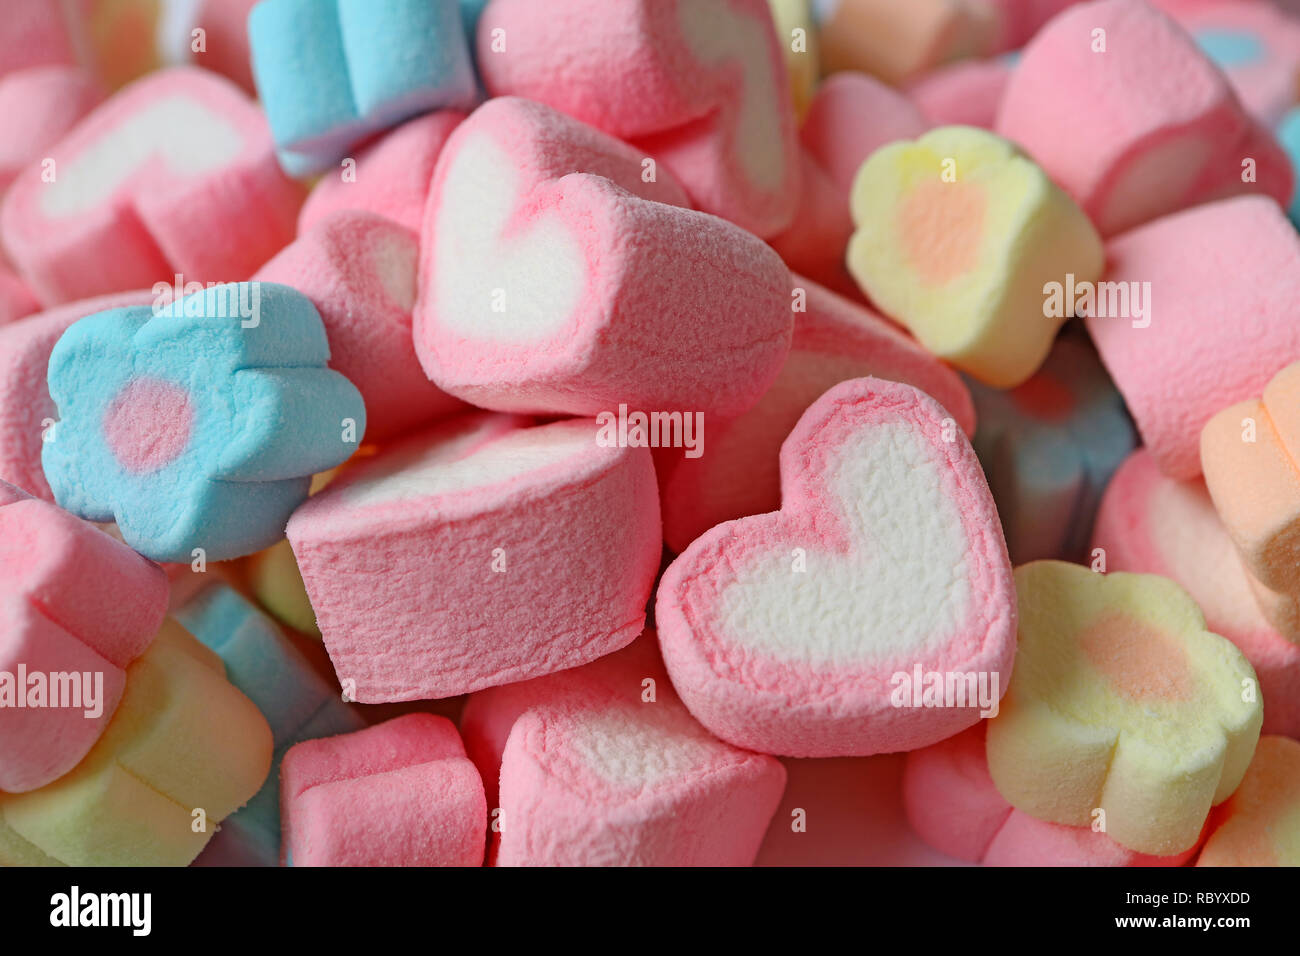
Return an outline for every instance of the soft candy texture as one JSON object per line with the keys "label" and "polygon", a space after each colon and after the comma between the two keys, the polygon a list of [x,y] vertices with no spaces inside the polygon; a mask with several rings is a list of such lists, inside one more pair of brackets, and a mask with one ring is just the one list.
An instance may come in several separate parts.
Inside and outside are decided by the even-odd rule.
{"label": "soft candy texture", "polygon": [[276,866],[279,862],[281,831],[279,796],[279,767],[288,747],[305,740],[351,732],[366,726],[356,707],[343,702],[338,691],[317,674],[310,664],[273,623],[229,586],[214,583],[175,611],[176,620],[221,658],[229,680],[257,706],[269,724],[273,740],[272,768],[263,786],[245,807],[226,820],[205,857],[222,856],[227,864],[237,861],[244,865]]}
{"label": "soft candy texture", "polygon": [[[1260,197],[1237,197],[1169,216],[1122,236],[1107,244],[1106,315],[1096,306],[1087,319],[1088,331],[1160,469],[1175,478],[1188,479],[1200,474],[1199,445],[1201,432],[1209,418],[1227,406],[1260,395],[1271,377],[1289,363],[1300,360],[1300,330],[1289,304],[1300,299],[1300,237],[1275,203]],[[1144,314],[1138,319],[1132,305],[1140,295]],[[1126,300],[1133,317],[1121,314]]]}
{"label": "soft candy texture", "polygon": [[992,52],[997,23],[987,6],[965,0],[842,0],[823,27],[824,59],[828,72],[851,69],[869,72],[894,85],[945,62],[978,53]]}
{"label": "soft candy texture", "polygon": [[291,239],[302,193],[276,166],[264,117],[243,93],[223,78],[193,67],[157,72],[129,86],[95,110],[47,152],[55,167],[49,170],[41,159],[22,171],[5,198],[0,227],[7,252],[43,301],[53,303],[153,285],[181,273],[188,283],[242,280]]}
{"label": "soft candy texture", "polygon": [[302,208],[298,222],[299,235],[305,234],[339,210],[365,210],[385,217],[415,232],[421,229],[426,201],[436,163],[450,135],[466,116],[456,110],[441,110],[410,120],[359,151],[354,164],[329,173],[313,188]]}
{"label": "soft candy texture", "polygon": [[785,785],[785,770],[776,759],[737,749],[714,738],[692,718],[675,694],[654,645],[651,634],[616,654],[575,670],[477,693],[470,698],[460,722],[469,754],[481,771],[494,812],[493,859],[500,866],[746,866],[751,865]]}
{"label": "soft candy texture", "polygon": [[220,561],[261,550],[281,538],[290,513],[306,498],[311,474],[341,463],[354,452],[365,430],[365,409],[359,392],[341,375],[324,367],[331,354],[320,317],[308,299],[284,285],[246,284],[216,286],[162,306],[113,309],[84,318],[66,331],[51,352],[48,377],[50,395],[60,411],[54,439],[44,442],[41,463],[58,504],[94,522],[115,520],[127,543],[153,560],[189,562],[200,548],[207,560]]}
{"label": "soft candy texture", "polygon": [[225,679],[220,659],[169,618],[145,653],[128,667],[125,693],[107,730],[78,767],[47,786],[24,794],[0,796],[0,865],[145,866],[185,866],[199,854],[220,822],[250,799],[267,777],[272,748],[271,732],[257,708]]}
{"label": "soft candy texture", "polygon": [[810,0],[768,0],[778,41],[782,46],[796,115],[801,116],[805,113],[813,95],[820,72],[818,32],[813,20]]}
{"label": "soft candy texture", "polygon": [[[1075,6],[1051,22],[1024,50],[1002,99],[996,131],[1020,144],[1083,208],[1103,235],[1109,236],[1197,203],[1235,193],[1263,193],[1284,204],[1291,198],[1292,176],[1275,143],[1257,137],[1256,128],[1224,77],[1183,29],[1142,1],[1102,0]],[[1257,181],[1244,182],[1243,161],[1250,157],[1258,163]]]}
{"label": "soft candy texture", "polygon": [[466,406],[437,388],[425,376],[414,351],[411,328],[417,285],[418,241],[408,229],[368,212],[339,211],[327,217],[256,272],[253,280],[290,286],[310,299],[320,315],[329,341],[332,367],[355,385],[365,402],[367,438],[382,441]]}
{"label": "soft candy texture", "polygon": [[1068,826],[1042,821],[1012,807],[998,792],[990,776],[985,753],[985,726],[983,722],[949,739],[907,755],[903,779],[903,798],[909,824],[930,846],[960,859],[992,866],[1092,866],[1123,867],[1182,866],[1195,854],[1195,847],[1172,856],[1151,856],[1130,851],[1090,826]]}
{"label": "soft candy texture", "polygon": [[246,566],[246,576],[249,588],[263,608],[279,621],[303,633],[319,638],[321,634],[290,544],[286,539],[261,552],[249,557]]}
{"label": "soft candy texture", "polygon": [[95,78],[86,71],[76,67],[50,66],[10,74],[0,79],[0,195],[4,192],[24,168],[33,161],[41,158],[86,115],[103,101],[104,91]]}
{"label": "soft candy texture", "polygon": [[443,717],[417,712],[353,733],[298,744],[288,750],[282,765],[281,797],[285,862],[293,866],[479,866],[483,858],[487,820],[483,781],[468,758],[455,725]]}
{"label": "soft candy texture", "polygon": [[1280,370],[1266,386],[1261,399],[1251,399],[1226,408],[1207,423],[1201,437],[1201,459],[1207,486],[1216,508],[1252,575],[1267,588],[1288,594],[1300,594],[1300,566],[1296,565],[1300,548],[1300,480],[1297,476],[1297,453],[1300,449],[1300,414],[1296,413],[1300,396],[1300,361]]}
{"label": "soft candy texture", "polygon": [[992,500],[973,451],[942,405],[910,386],[868,378],[846,381],[827,392],[808,409],[781,448],[782,510],[725,523],[700,536],[663,574],[654,614],[672,682],[693,715],[718,736],[738,746],[790,756],[849,756],[913,749],[948,737],[978,721],[982,704],[966,697],[948,707],[919,707],[921,691],[900,697],[900,676],[909,681],[915,671],[984,675],[987,693],[1005,688],[1014,653],[1015,611],[1010,568]]}
{"label": "soft candy texture", "polygon": [[421,239],[420,292],[413,321],[416,350],[429,377],[444,390],[481,407],[502,411],[595,415],[627,403],[632,409],[736,414],[751,406],[774,379],[788,350],[793,323],[788,272],[777,254],[755,237],[715,217],[681,208],[686,197],[662,167],[655,182],[645,183],[638,151],[543,105],[507,96],[482,106],[452,134],[437,167]]}
{"label": "soft candy texture", "polygon": [[1184,590],[1164,577],[1120,572],[1104,575],[1064,562],[1040,561],[1017,568],[1015,584],[1021,614],[1015,673],[998,714],[987,727],[988,768],[1000,794],[1018,809],[1041,820],[1075,826],[1092,825],[1095,810],[1104,811],[1106,833],[1125,848],[1152,855],[1174,855],[1195,846],[1211,806],[1229,797],[1244,774],[1260,732],[1262,709],[1255,673],[1241,652],[1225,639],[1206,630],[1204,616]]}
{"label": "soft candy texture", "polygon": [[888,142],[920,136],[928,126],[914,105],[905,96],[864,74],[846,72],[833,75],[818,87],[800,130],[801,197],[796,215],[789,227],[769,240],[774,248],[794,271],[802,273],[838,292],[855,297],[861,296],[844,263],[845,250],[853,231],[848,199],[854,177],[867,156]]}
{"label": "soft candy texture", "polygon": [[146,305],[154,300],[152,293],[143,291],[117,294],[65,305],[0,328],[0,478],[22,487],[35,496],[53,501],[54,497],[46,480],[41,462],[43,443],[53,434],[58,412],[48,390],[47,371],[50,355],[57,341],[72,324],[83,317],[114,308]]}
{"label": "soft candy texture", "polygon": [[[39,788],[72,769],[88,752],[108,724],[121,697],[127,666],[147,648],[162,622],[167,602],[167,582],[161,569],[87,523],[0,480],[0,674],[9,675],[0,686],[0,791],[22,792]],[[30,700],[30,677],[39,675],[42,683],[39,709],[20,709],[17,699]],[[60,674],[72,674],[81,700],[66,701],[59,694]],[[29,681],[20,681],[19,667],[25,668]],[[99,696],[92,706],[86,695]]]}
{"label": "soft candy texture", "polygon": [[1148,451],[1141,448],[1126,461],[1109,484],[1099,510],[1093,537],[1093,549],[1103,549],[1107,570],[1163,574],[1185,588],[1205,613],[1208,629],[1232,641],[1247,657],[1257,674],[1264,703],[1263,733],[1300,736],[1300,643],[1283,635],[1265,616],[1255,597],[1255,584],[1246,571],[1200,479],[1181,483],[1161,474]]}
{"label": "soft candy texture", "polygon": [[411,438],[350,469],[295,512],[287,531],[337,675],[351,698],[365,703],[446,697],[578,665],[626,645],[642,631],[646,603],[661,555],[661,533],[653,464],[648,449],[600,447],[594,422],[574,420],[525,429],[509,416],[479,414],[457,418]]}
{"label": "soft candy texture", "polygon": [[995,126],[999,106],[1013,69],[1004,60],[962,61],[924,75],[909,85],[906,92],[929,122],[937,126],[962,125],[991,129]]}
{"label": "soft candy texture", "polygon": [[348,155],[348,151],[368,137],[420,113],[447,107],[468,107],[476,99],[476,84],[456,0],[384,0],[377,11],[375,0],[265,0],[252,9],[248,22],[252,69],[284,170],[296,176],[323,171]]}
{"label": "soft candy texture", "polygon": [[[697,208],[722,217],[765,239],[791,224],[799,198],[797,141],[793,108],[786,90],[782,43],[775,34],[767,0],[609,0],[594,4],[585,0],[494,0],[480,19],[478,62],[487,91],[494,96],[516,95],[543,102],[630,143],[661,164],[683,183]],[[496,31],[505,31],[505,52],[492,50]]]}
{"label": "soft candy texture", "polygon": [[794,276],[795,288],[804,291],[804,311],[796,313],[793,346],[779,377],[755,407],[737,418],[707,425],[708,440],[703,455],[692,459],[676,448],[664,449],[656,459],[660,482],[666,544],[678,553],[708,529],[730,519],[778,510],[781,501],[779,458],[781,445],[807,408],[826,391],[843,380],[871,376],[910,384],[934,397],[950,413],[955,426],[970,436],[976,428],[970,394],[958,376],[882,317],[806,280]]}
{"label": "soft candy texture", "polygon": [[1300,22],[1292,15],[1283,14],[1270,3],[1238,3],[1217,3],[1179,17],[1180,22],[1191,32],[1200,47],[1224,72],[1245,107],[1264,123],[1275,124],[1300,96]]}
{"label": "soft candy texture", "polygon": [[1239,787],[1227,801],[1215,810],[1212,816],[1213,831],[1197,861],[1197,866],[1300,866],[1300,742],[1281,736],[1265,736],[1260,739],[1253,759]]}
{"label": "soft candy texture", "polygon": [[848,268],[880,310],[907,326],[929,350],[996,388],[1019,385],[1041,365],[1069,309],[1049,310],[1044,291],[1048,282],[1093,281],[1104,266],[1102,243],[1085,216],[1042,170],[1004,139],[972,127],[944,127],[928,133],[915,142],[896,143],[876,151],[858,173],[850,200],[857,230],[848,249]]}
{"label": "soft candy texture", "polygon": [[1121,463],[1136,445],[1136,433],[1119,396],[1089,345],[1074,336],[1062,336],[1043,367],[1025,383],[1011,391],[999,391],[974,383],[971,388],[979,423],[973,443],[993,493],[1013,564],[1046,558],[1083,560],[1102,492]]}

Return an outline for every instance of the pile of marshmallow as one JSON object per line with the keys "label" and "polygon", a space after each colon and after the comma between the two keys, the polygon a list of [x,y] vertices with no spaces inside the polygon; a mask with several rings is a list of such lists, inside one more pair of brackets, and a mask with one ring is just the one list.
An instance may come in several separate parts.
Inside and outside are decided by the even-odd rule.
{"label": "pile of marshmallow", "polygon": [[1275,0],[352,0],[6,0],[0,53],[0,865],[723,865],[836,863],[1143,866],[1300,864],[1300,197],[1300,10]]}

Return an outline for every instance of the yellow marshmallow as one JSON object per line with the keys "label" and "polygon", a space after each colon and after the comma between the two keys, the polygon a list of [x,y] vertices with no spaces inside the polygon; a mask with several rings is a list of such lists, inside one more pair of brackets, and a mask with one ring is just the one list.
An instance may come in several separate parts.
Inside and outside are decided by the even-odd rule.
{"label": "yellow marshmallow", "polygon": [[883,311],[910,329],[926,348],[989,385],[1007,388],[1021,384],[1041,366],[1072,305],[1049,293],[1052,282],[1063,288],[1096,281],[1104,267],[1104,249],[1096,230],[1072,200],[1010,142],[978,128],[952,126],[934,130],[915,141],[890,143],[873,153],[859,171],[851,193],[851,209],[857,230],[849,244],[847,266],[860,286]]}
{"label": "yellow marshmallow", "polygon": [[1194,847],[1212,805],[1227,800],[1243,777],[1259,736],[1263,710],[1254,671],[1239,650],[1224,638],[1206,631],[1204,616],[1188,595],[1170,580],[1154,575],[1119,573],[1104,575],[1065,562],[1039,561],[1016,570],[1020,622],[1019,645],[1012,678],[998,715],[988,725],[987,751],[990,773],[999,791],[1014,807],[1046,821],[1077,826],[1102,824],[1112,840],[1143,854],[1172,855]]}
{"label": "yellow marshmallow", "polygon": [[270,728],[257,708],[227,680],[220,659],[169,617],[147,652],[128,667],[125,692],[108,728],[84,760],[69,773],[40,789],[20,794],[0,794],[0,865],[140,865],[185,866],[199,854],[219,823],[255,795],[269,772],[272,748]]}

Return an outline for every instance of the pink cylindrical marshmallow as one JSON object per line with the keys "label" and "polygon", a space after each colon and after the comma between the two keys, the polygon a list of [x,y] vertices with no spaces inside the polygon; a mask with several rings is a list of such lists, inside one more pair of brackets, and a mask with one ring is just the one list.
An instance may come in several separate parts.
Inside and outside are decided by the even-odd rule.
{"label": "pink cylindrical marshmallow", "polygon": [[662,162],[685,185],[695,205],[766,238],[788,227],[798,202],[798,160],[795,124],[783,54],[766,0],[606,0],[598,5],[580,0],[496,0],[484,12],[478,26],[478,66],[490,95],[516,95],[543,102],[634,144]]}
{"label": "pink cylindrical marshmallow", "polygon": [[661,529],[652,460],[648,449],[602,444],[593,420],[569,420],[527,429],[509,416],[479,414],[455,418],[402,442],[350,469],[293,513],[287,532],[337,676],[351,698],[366,703],[447,697],[576,666],[625,646],[642,631],[646,603],[661,556]]}
{"label": "pink cylindrical marshmallow", "polygon": [[472,694],[461,720],[467,750],[485,779],[493,823],[491,861],[500,866],[750,866],[784,787],[786,772],[778,760],[735,748],[709,735],[678,701],[650,634],[623,650],[579,669]]}

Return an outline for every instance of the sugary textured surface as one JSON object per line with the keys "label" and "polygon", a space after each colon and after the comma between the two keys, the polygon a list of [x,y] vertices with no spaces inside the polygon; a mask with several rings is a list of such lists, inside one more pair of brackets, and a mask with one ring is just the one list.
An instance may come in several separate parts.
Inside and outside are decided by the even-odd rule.
{"label": "sugary textured surface", "polygon": [[714,738],[691,717],[674,693],[657,653],[651,633],[620,652],[581,668],[473,694],[460,721],[467,750],[488,783],[489,805],[496,810],[491,858],[500,866],[750,866],[785,785],[785,770],[776,759],[737,749]]}
{"label": "sugary textured surface", "polygon": [[291,239],[303,191],[278,170],[263,115],[239,89],[221,77],[196,67],[158,71],[122,90],[82,120],[44,156],[22,171],[5,197],[0,230],[6,250],[41,300],[52,304],[171,281],[179,272],[186,282],[241,281]]}
{"label": "sugary textured surface", "polygon": [[912,142],[895,143],[877,150],[861,168],[853,186],[851,205],[857,230],[848,248],[848,269],[880,310],[904,324],[933,353],[997,388],[1019,385],[1041,365],[1060,326],[1072,314],[1070,308],[1051,309],[1045,291],[1049,282],[1090,282],[1098,278],[1104,266],[1102,243],[1084,214],[1039,168],[1007,141],[974,127],[941,127]]}
{"label": "sugary textured surface", "polygon": [[1243,654],[1227,640],[1205,629],[1205,618],[1186,592],[1165,577],[1119,572],[1102,575],[1082,566],[1043,560],[1016,569],[1020,624],[1014,675],[998,715],[990,720],[986,734],[989,770],[999,792],[1016,808],[1041,820],[1075,826],[1092,825],[1095,811],[1103,811],[1106,833],[1120,845],[1141,853],[1170,856],[1195,846],[1211,806],[1226,799],[1241,780],[1259,735],[1263,713],[1256,676]]}
{"label": "sugary textured surface", "polygon": [[544,105],[507,96],[487,102],[453,133],[437,166],[421,238],[420,291],[413,322],[417,354],[430,378],[446,391],[479,406],[501,411],[595,415],[626,403],[631,409],[736,414],[751,406],[774,379],[788,350],[793,321],[788,270],[774,251],[755,237],[713,216],[681,208],[687,199],[664,168],[647,184],[640,152]]}
{"label": "sugary textured surface", "polygon": [[272,754],[271,732],[255,706],[226,680],[220,660],[171,619],[166,620],[149,649],[128,667],[125,693],[105,733],[78,767],[46,786],[24,794],[0,795],[0,865],[140,866],[185,866],[199,854],[219,823],[250,799],[266,778]]}
{"label": "sugary textured surface", "polygon": [[443,717],[417,712],[353,733],[295,744],[283,758],[281,780],[284,861],[293,866],[479,866],[483,858],[487,820],[483,783],[465,751],[455,725]]}
{"label": "sugary textured surface", "polygon": [[330,345],[330,366],[354,384],[365,402],[367,438],[382,441],[466,407],[464,403],[444,393],[428,380],[415,354],[410,325],[417,291],[418,243],[416,235],[403,226],[369,212],[341,211],[328,215],[259,270],[253,280],[287,285],[309,298],[321,316]]}
{"label": "sugary textured surface", "polygon": [[[782,510],[721,524],[697,539],[667,569],[658,588],[655,617],[668,671],[691,713],[718,736],[738,746],[790,756],[850,756],[911,749],[936,742],[976,722],[982,709],[995,710],[1014,656],[1015,613],[1010,568],[991,496],[970,445],[942,405],[910,386],[865,377],[836,385],[809,407],[781,449]],[[915,673],[936,673],[959,694],[937,706],[924,706],[922,686],[908,691]],[[943,673],[983,679],[984,694],[968,681],[947,680]]]}
{"label": "sugary textured surface", "polygon": [[797,276],[792,281],[804,292],[803,311],[796,313],[792,350],[777,380],[755,407],[737,418],[708,425],[708,441],[704,455],[692,459],[676,448],[665,449],[657,455],[666,544],[678,553],[708,529],[727,520],[777,510],[780,506],[780,447],[807,408],[827,390],[843,380],[871,376],[910,384],[934,397],[949,412],[955,426],[969,435],[975,431],[975,416],[969,393],[957,375],[924,351],[914,340],[875,313]]}
{"label": "sugary textured surface", "polygon": [[0,79],[0,195],[4,192],[23,169],[33,161],[46,155],[48,150],[104,99],[104,90],[91,74],[77,67],[49,66],[9,74]]}
{"label": "sugary textured surface", "polygon": [[1148,451],[1139,449],[1122,465],[1108,486],[1097,515],[1092,547],[1103,549],[1107,569],[1165,575],[1187,590],[1205,614],[1208,629],[1230,640],[1246,655],[1258,677],[1264,705],[1263,733],[1300,736],[1300,644],[1284,636],[1266,618],[1255,598],[1255,588],[1201,480],[1180,482],[1162,475]]}
{"label": "sugary textured surface", "polygon": [[[1039,32],[1020,58],[1001,103],[996,131],[1020,144],[1081,205],[1103,235],[1109,236],[1194,204],[1233,193],[1263,193],[1284,204],[1290,200],[1292,185],[1289,168],[1279,169],[1276,144],[1263,157],[1254,147],[1255,125],[1220,72],[1181,27],[1145,3],[1122,0],[1101,0],[1072,7]],[[1245,182],[1243,159],[1254,158],[1261,170],[1257,179]]]}
{"label": "sugary textured surface", "polygon": [[436,163],[449,136],[466,115],[456,110],[440,110],[408,121],[359,151],[351,167],[342,167],[325,175],[309,194],[298,218],[299,235],[307,233],[323,220],[339,210],[366,210],[385,217],[415,232],[420,230],[429,189]]}
{"label": "sugary textured surface", "polygon": [[264,785],[244,807],[224,822],[211,847],[215,853],[225,849],[214,844],[238,844],[250,865],[275,866],[279,863],[281,831],[279,796],[279,769],[287,748],[304,740],[352,732],[366,726],[357,708],[342,701],[339,691],[320,677],[277,627],[231,587],[215,583],[200,592],[175,612],[175,619],[221,658],[229,680],[257,706],[270,726],[273,742],[271,769]]}
{"label": "sugary textured surface", "polygon": [[476,83],[456,0],[264,0],[249,14],[248,29],[252,69],[284,170],[295,176],[319,172],[339,162],[359,142],[414,115],[442,108],[468,107],[476,99]]}
{"label": "sugary textured surface", "polygon": [[215,286],[162,305],[108,310],[78,321],[62,335],[49,356],[49,392],[60,412],[54,435],[42,448],[42,466],[58,504],[94,522],[115,520],[127,543],[150,558],[189,563],[201,548],[207,560],[225,560],[266,548],[281,537],[290,512],[306,498],[311,474],[341,463],[356,449],[365,431],[365,409],[359,392],[341,375],[324,367],[331,354],[320,317],[308,298],[287,287],[263,282]]}
{"label": "sugary textured surface", "polygon": [[161,569],[91,525],[0,480],[0,676],[0,791],[21,792],[39,788],[72,769],[88,752],[108,724],[121,697],[127,666],[146,649],[162,622],[167,602],[167,581]]}
{"label": "sugary textured surface", "polygon": [[[607,0],[596,5],[585,0],[494,0],[480,19],[478,62],[485,86],[492,96],[516,95],[547,104],[630,143],[666,168],[686,187],[696,207],[729,220],[766,239],[791,223],[799,200],[797,143],[794,113],[787,91],[782,42],[776,36],[767,0]],[[497,31],[505,31],[505,52],[492,50]],[[565,68],[555,69],[558,56]]]}
{"label": "sugary textured surface", "polygon": [[1042,369],[1022,385],[1005,393],[972,382],[971,388],[979,423],[973,443],[985,472],[998,509],[1012,562],[1016,564],[1046,558],[1084,560],[1098,503],[1112,475],[1136,444],[1136,433],[1117,392],[1087,342],[1069,334],[1058,340]]}
{"label": "sugary textured surface", "polygon": [[843,71],[827,78],[817,89],[800,130],[801,190],[795,218],[785,230],[768,240],[791,268],[844,295],[861,296],[844,263],[845,251],[854,228],[849,209],[849,195],[855,174],[869,155],[888,142],[920,136],[928,126],[916,108],[905,96],[867,75]]}
{"label": "sugary textured surface", "polygon": [[1013,68],[1001,59],[959,62],[927,73],[908,85],[906,92],[928,121],[936,126],[962,125],[993,129],[996,123],[998,109]]}
{"label": "sugary textured surface", "polygon": [[903,780],[903,798],[909,824],[930,846],[963,860],[994,866],[1072,866],[1151,867],[1184,865],[1195,853],[1196,847],[1171,856],[1152,856],[1128,850],[1091,826],[1066,826],[1037,819],[1012,807],[998,792],[990,776],[985,751],[985,726],[983,722],[949,739],[907,754]]}
{"label": "sugary textured surface", "polygon": [[337,675],[351,698],[366,703],[446,697],[576,666],[626,645],[642,631],[646,604],[661,555],[661,528],[652,459],[646,448],[601,446],[594,421],[572,420],[526,429],[510,416],[478,414],[457,418],[411,438],[350,469],[294,513],[287,531]]}
{"label": "sugary textured surface", "polygon": [[[1260,197],[1238,197],[1179,213],[1137,229],[1107,244],[1107,290],[1098,289],[1098,308],[1087,319],[1088,331],[1160,469],[1179,480],[1200,474],[1199,444],[1202,429],[1211,417],[1229,405],[1260,395],[1273,374],[1300,358],[1300,329],[1288,305],[1300,295],[1300,237],[1275,203]],[[1137,317],[1132,304],[1141,298],[1144,315]],[[1105,316],[1098,314],[1103,290],[1106,294]]]}
{"label": "sugary textured surface", "polygon": [[1231,797],[1212,813],[1212,832],[1197,862],[1197,866],[1300,866],[1300,742],[1283,736],[1265,736],[1260,739],[1253,759],[1240,785]]}
{"label": "sugary textured surface", "polygon": [[35,496],[54,501],[41,464],[42,447],[57,419],[58,412],[48,390],[47,371],[50,355],[57,341],[72,324],[83,317],[114,308],[148,305],[154,298],[151,292],[143,291],[111,295],[61,306],[0,328],[0,478],[22,487]]}

